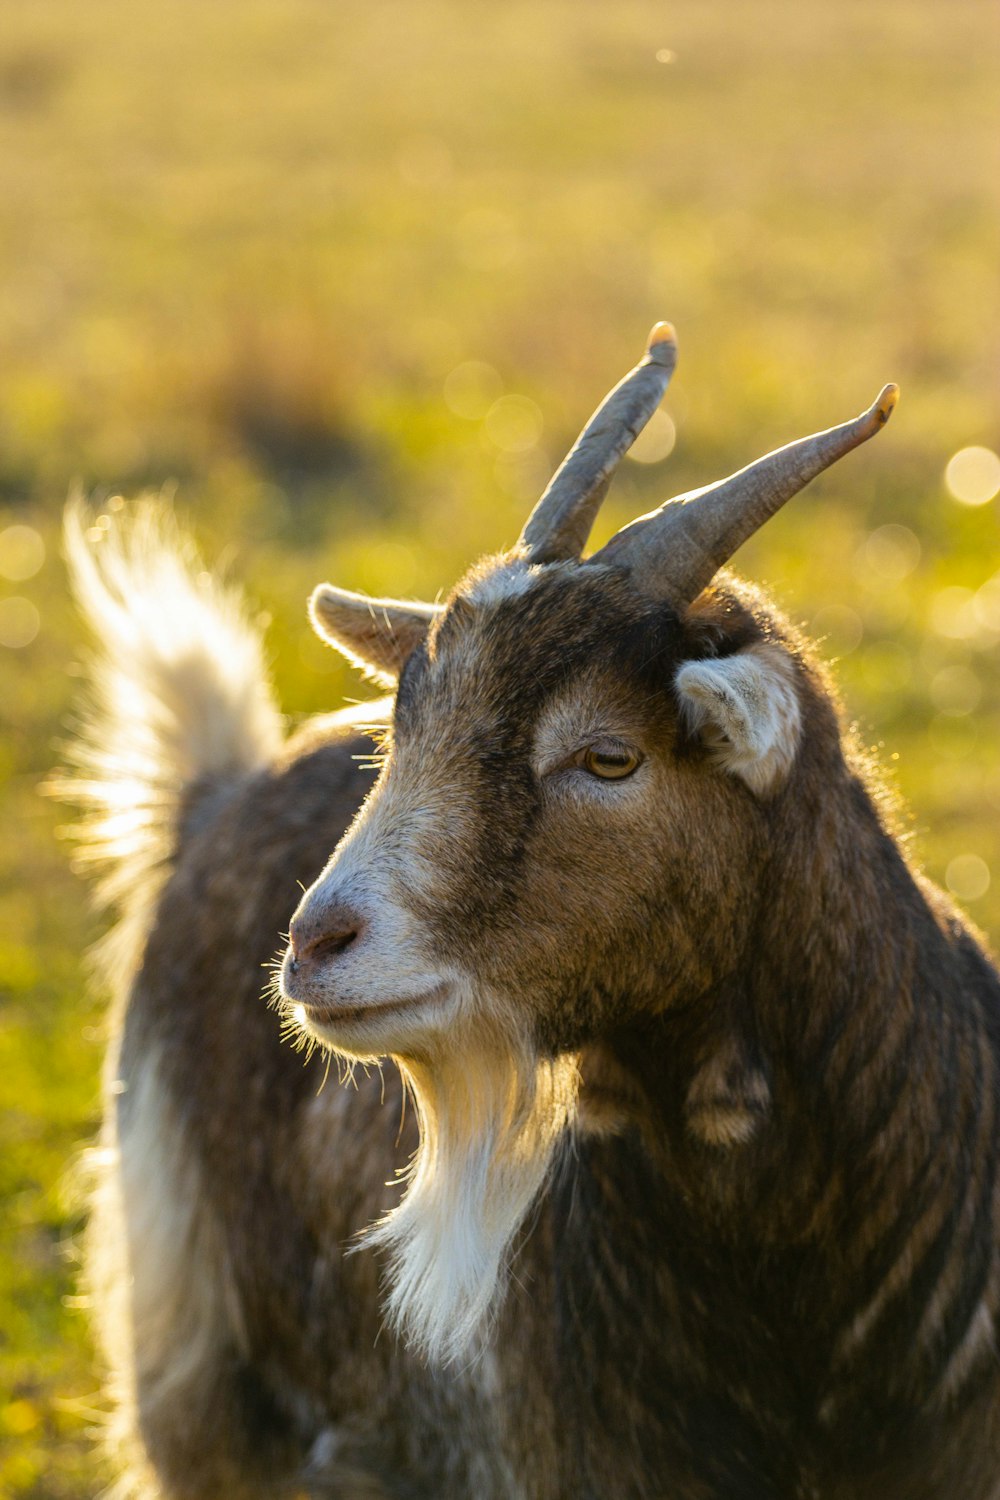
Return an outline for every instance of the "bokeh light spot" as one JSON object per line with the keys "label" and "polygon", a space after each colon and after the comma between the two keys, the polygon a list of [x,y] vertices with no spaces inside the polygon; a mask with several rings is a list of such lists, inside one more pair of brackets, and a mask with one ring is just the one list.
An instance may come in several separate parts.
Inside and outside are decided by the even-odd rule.
{"label": "bokeh light spot", "polygon": [[978,506],[986,504],[1000,492],[1000,457],[993,451],[985,447],[973,445],[957,451],[948,462],[945,472],[945,484],[952,497],[960,503],[969,506]]}
{"label": "bokeh light spot", "polygon": [[657,410],[635,440],[627,455],[631,459],[640,464],[655,464],[666,458],[673,451],[676,441],[676,430],[674,422],[665,411]]}
{"label": "bokeh light spot", "polygon": [[991,881],[990,869],[982,858],[974,854],[963,854],[952,859],[947,867],[945,878],[948,889],[961,900],[969,901],[979,899],[988,891]]}
{"label": "bokeh light spot", "polygon": [[939,713],[932,717],[927,727],[928,743],[936,755],[952,760],[967,761],[975,754],[979,739],[977,718],[970,716],[950,716]]}
{"label": "bokeh light spot", "polygon": [[527,397],[512,394],[503,396],[493,403],[485,417],[484,428],[489,441],[500,451],[506,453],[524,453],[535,447],[541,436],[543,428],[543,415],[536,403]]}
{"label": "bokeh light spot", "polygon": [[13,649],[23,648],[31,643],[37,636],[41,623],[39,611],[31,601],[22,597],[16,596],[0,600],[0,645]]}
{"label": "bokeh light spot", "polygon": [[27,525],[17,524],[6,528],[0,534],[0,575],[9,580],[20,582],[35,576],[43,565],[45,556],[45,547],[42,538],[37,531]]}
{"label": "bokeh light spot", "polygon": [[42,1420],[42,1415],[37,1405],[26,1399],[18,1399],[8,1403],[3,1410],[2,1425],[5,1431],[12,1436],[22,1436],[38,1427]]}
{"label": "bokeh light spot", "polygon": [[979,626],[975,606],[975,595],[973,590],[959,586],[951,586],[938,591],[931,600],[930,615],[933,628],[938,635],[957,640],[969,639],[976,635]]}
{"label": "bokeh light spot", "polygon": [[452,413],[466,420],[477,421],[483,419],[501,394],[503,383],[497,371],[488,363],[473,360],[461,363],[450,372],[444,382],[443,391],[445,402]]}
{"label": "bokeh light spot", "polygon": [[494,476],[499,489],[522,506],[533,505],[545,488],[550,476],[550,467],[548,461],[540,449],[536,448],[523,453],[501,453],[497,456],[494,468]]}
{"label": "bokeh light spot", "polygon": [[973,611],[977,622],[984,631],[1000,634],[1000,573],[997,573],[979,588],[973,600]]}
{"label": "bokeh light spot", "polygon": [[951,717],[961,717],[973,712],[979,705],[982,694],[981,682],[971,668],[963,665],[955,665],[941,669],[932,678],[929,687],[930,700],[940,712]]}
{"label": "bokeh light spot", "polygon": [[921,555],[921,544],[915,533],[906,526],[895,524],[888,524],[879,527],[869,535],[864,545],[864,559],[871,570],[882,580],[892,583],[899,583],[914,572],[919,563]]}

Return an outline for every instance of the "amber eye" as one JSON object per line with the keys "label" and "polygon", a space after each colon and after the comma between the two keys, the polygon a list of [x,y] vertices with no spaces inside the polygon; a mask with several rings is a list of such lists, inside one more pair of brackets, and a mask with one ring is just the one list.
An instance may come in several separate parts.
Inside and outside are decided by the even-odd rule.
{"label": "amber eye", "polygon": [[605,780],[618,780],[626,778],[637,769],[641,758],[637,753],[624,746],[604,747],[590,746],[582,754],[582,764],[588,773]]}

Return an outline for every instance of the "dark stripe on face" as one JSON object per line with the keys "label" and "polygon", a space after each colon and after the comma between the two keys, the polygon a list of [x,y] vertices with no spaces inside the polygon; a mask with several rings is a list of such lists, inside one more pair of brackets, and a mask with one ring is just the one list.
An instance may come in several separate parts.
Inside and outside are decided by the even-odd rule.
{"label": "dark stripe on face", "polygon": [[681,635],[674,612],[638,599],[625,578],[601,572],[553,570],[524,592],[475,606],[456,598],[424,646],[407,661],[397,691],[393,755],[408,758],[418,781],[424,775],[423,754],[438,806],[452,804],[460,854],[441,836],[441,886],[430,904],[413,895],[411,908],[431,927],[441,945],[459,957],[470,941],[503,931],[515,918],[524,889],[523,863],[543,807],[532,759],[536,727],[546,705],[579,675],[602,669],[610,681],[620,683],[624,701],[635,700],[640,714],[665,722],[673,714],[672,679],[681,651]]}
{"label": "dark stripe on face", "polygon": [[[610,666],[622,684],[631,682],[649,697],[664,691],[680,658],[680,631],[673,611],[638,599],[625,579],[601,573],[590,577],[583,571],[557,572],[541,578],[528,592],[485,606],[475,627],[484,639],[479,664],[487,669],[490,702],[509,730],[528,721],[532,726],[545,702],[580,672],[595,666]],[[527,709],[527,720],[518,716]]]}

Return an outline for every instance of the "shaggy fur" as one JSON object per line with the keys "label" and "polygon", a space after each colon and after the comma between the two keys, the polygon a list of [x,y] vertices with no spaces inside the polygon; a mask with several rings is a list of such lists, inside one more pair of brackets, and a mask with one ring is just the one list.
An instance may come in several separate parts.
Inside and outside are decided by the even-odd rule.
{"label": "shaggy fur", "polygon": [[368,1245],[388,1249],[391,1288],[386,1305],[390,1318],[416,1349],[437,1363],[476,1353],[476,1343],[506,1281],[509,1245],[545,1181],[553,1154],[571,1118],[577,1089],[576,1060],[567,1056],[551,1061],[518,1055],[518,1043],[499,1035],[491,1047],[458,1044],[424,1065],[412,1061],[402,1066],[417,1108],[420,1144],[406,1176],[406,1194],[401,1204],[363,1238]]}
{"label": "shaggy fur", "polygon": [[[223,732],[198,739],[198,695],[175,696],[153,652],[141,714],[181,728],[156,744],[244,747],[171,761],[165,816],[153,826],[142,813],[164,781],[161,753],[120,846],[157,870],[155,886],[119,879],[112,892],[131,935],[119,1042],[109,1079],[107,1189],[123,1206],[95,1229],[121,1270],[97,1317],[116,1322],[137,1487],[176,1500],[310,1495],[405,1500],[655,1500],[987,1500],[1000,1494],[998,1134],[1000,981],[975,934],[907,862],[807,647],[758,593],[724,576],[683,612],[639,595],[619,568],[567,562],[531,568],[509,557],[481,566],[437,613],[403,665],[377,781],[358,716],[313,722],[277,750],[261,678],[220,686],[212,712]],[[304,888],[281,969],[282,1006],[296,1033],[351,1059],[392,1056],[381,1074],[356,1068],[353,1089],[321,1088],[328,1058],[293,1051],[258,991]],[[101,568],[99,542],[84,597],[112,661],[128,653],[129,632],[107,628],[106,596],[148,614],[145,563]],[[104,707],[87,728],[88,801],[114,805],[117,723]],[[177,631],[204,597],[166,535],[151,549],[184,598]],[[347,610],[335,620],[338,641],[382,671],[399,641],[373,644],[368,612],[353,639]],[[214,682],[223,627],[209,624],[187,680]],[[258,650],[243,628],[232,670]]]}

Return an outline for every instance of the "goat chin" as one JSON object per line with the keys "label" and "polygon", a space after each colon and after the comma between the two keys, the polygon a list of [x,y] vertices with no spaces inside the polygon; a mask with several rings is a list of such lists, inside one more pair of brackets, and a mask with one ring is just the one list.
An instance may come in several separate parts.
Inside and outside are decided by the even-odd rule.
{"label": "goat chin", "polygon": [[389,1283],[386,1311],[392,1325],[427,1359],[437,1364],[472,1358],[481,1346],[481,1336],[502,1296],[512,1242],[544,1183],[559,1142],[575,1115],[579,1078],[576,1056],[540,1059],[527,1043],[499,1035],[487,1039],[454,1039],[431,1059],[398,1059],[420,1120],[420,1143],[406,1173],[406,1192],[398,1207],[364,1233],[361,1243],[388,1251]]}

